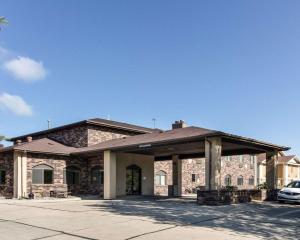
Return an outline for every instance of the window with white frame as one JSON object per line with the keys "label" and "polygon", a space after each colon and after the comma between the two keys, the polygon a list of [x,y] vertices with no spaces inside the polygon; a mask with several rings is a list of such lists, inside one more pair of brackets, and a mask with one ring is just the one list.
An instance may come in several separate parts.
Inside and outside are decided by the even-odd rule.
{"label": "window with white frame", "polygon": [[242,168],[244,165],[244,160],[243,155],[240,155],[239,158],[239,168]]}
{"label": "window with white frame", "polygon": [[53,184],[53,168],[47,165],[43,164],[35,166],[32,169],[32,183],[35,184]]}
{"label": "window with white frame", "polygon": [[250,158],[250,169],[254,169],[255,156],[251,155]]}
{"label": "window with white frame", "polygon": [[243,176],[239,176],[237,179],[237,184],[238,186],[242,186],[243,184]]}
{"label": "window with white frame", "polygon": [[158,185],[164,186],[167,185],[166,178],[167,175],[166,172],[162,171],[159,171],[155,176],[155,184]]}
{"label": "window with white frame", "polygon": [[196,174],[192,174],[192,182],[196,182]]}
{"label": "window with white frame", "polygon": [[231,180],[231,174],[230,176],[229,174],[225,176],[224,181],[225,186],[231,186],[232,181]]}
{"label": "window with white frame", "polygon": [[254,178],[255,177],[251,176],[249,178],[249,185],[254,185]]}

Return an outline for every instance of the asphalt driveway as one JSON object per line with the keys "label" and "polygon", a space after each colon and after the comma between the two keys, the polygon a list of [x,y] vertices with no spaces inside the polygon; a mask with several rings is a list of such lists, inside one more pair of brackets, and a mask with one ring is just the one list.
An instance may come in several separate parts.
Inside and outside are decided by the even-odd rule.
{"label": "asphalt driveway", "polygon": [[0,240],[12,239],[16,240],[31,239],[47,239],[51,240],[62,239],[98,239],[113,240],[118,239],[122,240],[129,239],[143,240],[156,239],[168,240],[197,239],[280,239],[294,240],[299,238],[300,230],[300,205],[269,203],[255,203],[213,207],[214,206],[199,206],[192,202],[170,199],[160,200],[140,198],[126,198],[126,199],[110,201],[98,200],[64,201],[51,201],[45,202],[24,200],[20,201],[8,200],[0,200]]}

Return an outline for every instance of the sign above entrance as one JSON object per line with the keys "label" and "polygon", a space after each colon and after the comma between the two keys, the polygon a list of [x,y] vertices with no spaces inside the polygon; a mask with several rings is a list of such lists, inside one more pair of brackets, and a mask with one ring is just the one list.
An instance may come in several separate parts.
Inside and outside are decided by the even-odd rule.
{"label": "sign above entrance", "polygon": [[144,144],[137,146],[140,148],[144,148],[151,147],[151,144]]}

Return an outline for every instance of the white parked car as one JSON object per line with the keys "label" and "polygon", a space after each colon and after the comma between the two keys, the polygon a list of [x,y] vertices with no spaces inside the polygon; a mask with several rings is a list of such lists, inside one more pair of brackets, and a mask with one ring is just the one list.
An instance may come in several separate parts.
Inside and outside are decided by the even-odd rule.
{"label": "white parked car", "polygon": [[283,203],[284,202],[296,202],[300,203],[300,180],[296,180],[298,181],[293,181],[286,186],[282,189],[279,192],[277,197],[278,201]]}

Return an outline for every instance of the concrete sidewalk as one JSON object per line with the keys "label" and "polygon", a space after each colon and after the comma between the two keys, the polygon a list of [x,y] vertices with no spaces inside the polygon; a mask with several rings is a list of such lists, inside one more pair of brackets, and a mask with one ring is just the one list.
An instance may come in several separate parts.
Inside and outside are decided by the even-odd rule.
{"label": "concrete sidewalk", "polygon": [[1,240],[12,239],[47,239],[51,240],[58,239],[103,239],[107,240],[122,239],[141,239],[145,240],[156,239],[168,240],[197,239],[283,239],[291,240],[298,239],[300,226],[300,207],[296,205],[283,205],[275,203],[256,203],[214,207],[197,205],[192,202],[184,202],[164,199],[136,199],[132,198],[111,201],[97,200],[65,201],[42,202],[36,201],[0,201],[0,232]]}

